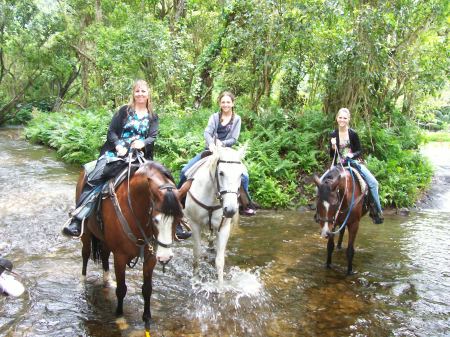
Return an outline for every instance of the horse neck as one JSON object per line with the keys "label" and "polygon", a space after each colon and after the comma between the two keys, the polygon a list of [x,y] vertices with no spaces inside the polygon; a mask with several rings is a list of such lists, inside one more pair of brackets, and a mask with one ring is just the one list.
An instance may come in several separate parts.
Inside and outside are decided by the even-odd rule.
{"label": "horse neck", "polygon": [[[352,198],[352,194],[355,193],[354,194],[353,199],[356,200],[356,198],[360,195],[361,191],[359,185],[355,176],[354,175],[352,179],[352,174],[346,169],[344,174],[341,175],[339,179],[340,179],[339,185],[339,193],[342,199],[344,196],[343,207],[347,207],[350,206]],[[353,185],[354,187],[354,191],[353,193]]]}
{"label": "horse neck", "polygon": [[[146,176],[137,172],[130,178],[129,184],[127,179],[121,185],[117,191],[118,196],[122,206],[124,204],[128,205],[128,194],[133,206],[133,211],[137,218],[142,222],[147,221],[149,208],[150,208],[151,197],[149,191],[148,181]],[[130,189],[128,191],[128,184]]]}
{"label": "horse neck", "polygon": [[217,191],[216,178],[214,172],[210,166],[215,164],[211,163],[210,165],[205,165],[198,170],[194,177],[194,179],[190,190],[196,198],[198,198],[203,202],[210,204],[218,204],[217,196],[216,195]]}

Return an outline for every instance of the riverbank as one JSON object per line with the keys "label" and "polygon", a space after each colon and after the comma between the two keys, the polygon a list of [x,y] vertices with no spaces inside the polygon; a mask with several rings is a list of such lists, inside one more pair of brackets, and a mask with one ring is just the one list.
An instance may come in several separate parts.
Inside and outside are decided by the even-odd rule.
{"label": "riverbank", "polygon": [[432,164],[434,168],[434,174],[430,188],[424,193],[422,198],[416,203],[416,208],[420,210],[427,209],[435,209],[446,212],[450,211],[450,142],[432,142],[421,147],[421,152]]}

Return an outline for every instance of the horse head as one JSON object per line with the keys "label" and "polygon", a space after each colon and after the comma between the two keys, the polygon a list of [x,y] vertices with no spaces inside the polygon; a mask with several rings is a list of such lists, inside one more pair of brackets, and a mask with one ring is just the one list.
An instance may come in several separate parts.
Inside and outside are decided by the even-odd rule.
{"label": "horse head", "polygon": [[148,162],[142,166],[136,173],[140,173],[144,175],[148,182],[149,201],[150,205],[149,212],[150,217],[149,222],[152,228],[152,233],[156,246],[156,259],[163,264],[168,263],[173,256],[171,247],[175,237],[176,226],[181,220],[183,216],[182,208],[178,196],[178,192],[173,179],[169,171],[163,166],[154,162]]}
{"label": "horse head", "polygon": [[217,189],[217,197],[220,201],[223,211],[223,215],[227,218],[232,218],[239,208],[238,199],[242,176],[245,171],[245,167],[242,160],[245,155],[246,147],[245,145],[237,150],[227,147],[217,146],[212,145],[211,148],[212,154],[210,164],[210,174],[214,179]]}
{"label": "horse head", "polygon": [[317,210],[316,219],[319,223],[321,228],[321,236],[324,238],[328,238],[332,233],[333,227],[339,212],[340,202],[339,188],[341,177],[339,169],[335,167],[324,175],[324,176],[321,180],[316,174],[314,177],[314,181],[317,187],[318,196],[316,210]]}

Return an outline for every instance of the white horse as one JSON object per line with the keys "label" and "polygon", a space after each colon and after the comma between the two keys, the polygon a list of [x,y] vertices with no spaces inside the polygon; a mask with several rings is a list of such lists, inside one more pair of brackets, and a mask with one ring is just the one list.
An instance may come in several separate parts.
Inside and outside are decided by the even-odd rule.
{"label": "white horse", "polygon": [[223,285],[223,274],[225,255],[225,250],[230,233],[233,218],[237,221],[239,214],[239,205],[238,201],[241,178],[246,169],[241,160],[244,156],[245,152],[245,147],[235,150],[228,147],[217,146],[213,146],[211,156],[207,157],[205,162],[198,167],[194,166],[192,169],[196,172],[192,175],[193,180],[192,184],[186,196],[185,209],[185,214],[188,218],[192,229],[194,263],[193,261],[194,276],[197,276],[199,272],[199,261],[201,249],[201,227],[206,226],[211,231],[216,232],[216,240],[215,247],[216,253],[215,262],[218,278],[219,286]]}

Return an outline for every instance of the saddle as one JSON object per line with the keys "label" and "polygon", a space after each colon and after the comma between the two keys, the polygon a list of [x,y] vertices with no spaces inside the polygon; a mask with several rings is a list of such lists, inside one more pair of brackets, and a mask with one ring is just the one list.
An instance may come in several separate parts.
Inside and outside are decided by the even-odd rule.
{"label": "saddle", "polygon": [[[92,191],[90,195],[87,197],[85,202],[70,214],[72,216],[76,216],[81,219],[88,218],[94,211],[95,213],[98,225],[101,232],[103,232],[103,224],[101,216],[101,210],[102,200],[105,199],[110,198],[117,188],[124,180],[128,178],[128,164],[114,177],[108,180],[96,190]],[[97,160],[84,164],[85,174],[86,178],[95,169]],[[130,170],[130,178],[135,173],[140,166],[138,163],[132,163]]]}
{"label": "saddle", "polygon": [[[183,201],[190,188],[194,179],[195,174],[205,163],[210,155],[212,155],[212,151],[206,150],[201,153],[201,159],[196,163],[189,169],[187,170],[186,175],[186,182],[181,186],[180,190],[180,197]],[[239,191],[239,202],[242,208],[246,208],[250,206],[255,209],[255,206],[245,190],[241,184]],[[183,204],[184,207],[184,201]]]}

